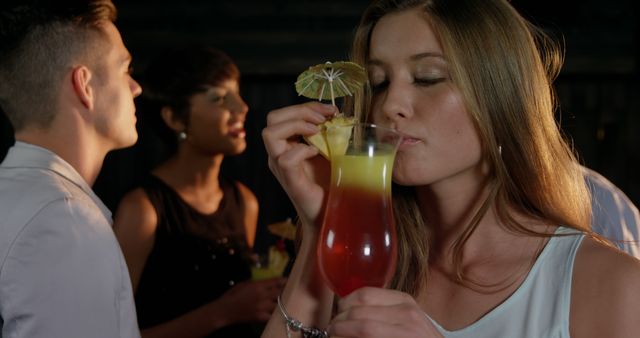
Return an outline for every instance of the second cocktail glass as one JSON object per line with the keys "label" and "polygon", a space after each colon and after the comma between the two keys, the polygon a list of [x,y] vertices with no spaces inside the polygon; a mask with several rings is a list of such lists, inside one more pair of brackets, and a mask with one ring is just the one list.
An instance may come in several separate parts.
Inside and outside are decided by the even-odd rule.
{"label": "second cocktail glass", "polygon": [[326,209],[317,251],[321,273],[334,291],[341,297],[363,286],[383,287],[390,279],[395,269],[397,251],[395,226],[391,201],[391,175],[396,152],[402,136],[393,130],[371,124],[362,123],[349,126],[342,126],[326,129],[327,135],[338,135],[342,137],[327,137],[331,163],[331,182]]}

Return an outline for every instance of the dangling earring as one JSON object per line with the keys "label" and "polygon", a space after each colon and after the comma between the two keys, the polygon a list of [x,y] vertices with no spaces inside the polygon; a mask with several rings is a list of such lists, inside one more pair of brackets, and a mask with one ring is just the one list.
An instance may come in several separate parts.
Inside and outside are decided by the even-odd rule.
{"label": "dangling earring", "polygon": [[187,135],[186,132],[182,131],[178,133],[178,139],[179,141],[183,141],[187,139]]}
{"label": "dangling earring", "polygon": [[501,157],[502,153],[502,146],[500,145],[498,145],[498,153]]}

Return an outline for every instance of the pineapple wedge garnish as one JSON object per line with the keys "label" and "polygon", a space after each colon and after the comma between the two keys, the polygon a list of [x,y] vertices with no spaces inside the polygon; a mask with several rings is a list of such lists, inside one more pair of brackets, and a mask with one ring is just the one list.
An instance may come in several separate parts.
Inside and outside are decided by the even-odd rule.
{"label": "pineapple wedge garnish", "polygon": [[[348,61],[339,61],[337,62],[328,62],[310,67],[299,75],[295,84],[296,91],[299,95],[314,99],[325,100],[329,99],[335,107],[335,99],[347,96],[352,96],[359,91],[367,80],[366,70],[359,64]],[[316,147],[323,156],[329,160],[334,156],[345,154],[356,119],[339,114],[320,125],[321,129],[320,133],[304,138],[308,143]]]}
{"label": "pineapple wedge garnish", "polygon": [[259,265],[251,267],[252,280],[262,280],[280,277],[283,276],[285,270],[289,262],[290,258],[287,252],[284,248],[284,244],[280,247],[277,245],[273,245],[269,247],[268,255],[267,259],[266,266],[261,266]]}
{"label": "pineapple wedge garnish", "polygon": [[291,219],[287,219],[286,221],[269,224],[267,227],[269,232],[282,238],[290,240],[295,240],[296,236],[296,226],[291,221]]}
{"label": "pineapple wedge garnish", "polygon": [[356,120],[354,117],[346,117],[341,114],[337,114],[337,115],[321,124],[319,133],[306,137],[305,140],[310,144],[317,148],[322,155],[330,161],[332,156],[345,154],[349,144],[349,140]]}
{"label": "pineapple wedge garnish", "polygon": [[269,267],[276,276],[282,276],[290,258],[287,252],[283,249],[279,248],[276,246],[271,246],[269,249],[269,258],[268,256]]}

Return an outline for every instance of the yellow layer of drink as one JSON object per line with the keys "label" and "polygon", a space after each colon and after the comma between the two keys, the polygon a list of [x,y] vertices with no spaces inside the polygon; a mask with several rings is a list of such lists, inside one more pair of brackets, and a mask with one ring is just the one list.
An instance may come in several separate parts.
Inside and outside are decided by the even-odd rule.
{"label": "yellow layer of drink", "polygon": [[394,163],[394,154],[392,150],[386,151],[378,151],[373,157],[365,153],[357,154],[335,155],[331,157],[332,176],[332,185],[343,185],[356,187],[374,191],[386,191],[390,194],[390,189],[393,161]]}

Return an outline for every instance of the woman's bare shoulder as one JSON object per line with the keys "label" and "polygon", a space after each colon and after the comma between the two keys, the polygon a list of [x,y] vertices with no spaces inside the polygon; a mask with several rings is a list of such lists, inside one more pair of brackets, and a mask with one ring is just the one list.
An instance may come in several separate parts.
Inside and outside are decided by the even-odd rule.
{"label": "woman's bare shoulder", "polygon": [[257,210],[258,206],[258,202],[257,198],[253,192],[252,190],[242,183],[238,181],[235,182],[235,183],[245,204],[251,210]]}
{"label": "woman's bare shoulder", "polygon": [[640,324],[637,320],[637,312],[640,307],[640,261],[612,246],[607,245],[587,235],[577,253],[574,268],[571,300],[571,325],[572,337],[636,337],[640,329]]}
{"label": "woman's bare shoulder", "polygon": [[592,278],[603,277],[603,279],[622,283],[635,281],[636,278],[640,278],[640,260],[636,259],[613,246],[605,243],[590,236],[586,236],[577,254],[575,264],[576,273],[585,274],[585,277],[591,275]]}
{"label": "woman's bare shoulder", "polygon": [[125,195],[120,202],[114,218],[114,228],[117,232],[123,230],[123,226],[150,228],[154,231],[157,221],[157,213],[146,192],[141,188],[136,188]]}

